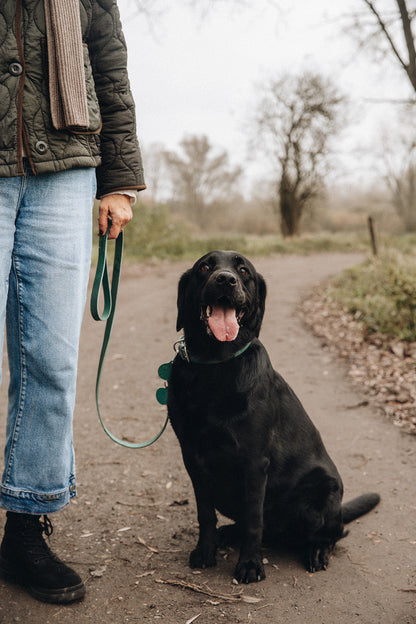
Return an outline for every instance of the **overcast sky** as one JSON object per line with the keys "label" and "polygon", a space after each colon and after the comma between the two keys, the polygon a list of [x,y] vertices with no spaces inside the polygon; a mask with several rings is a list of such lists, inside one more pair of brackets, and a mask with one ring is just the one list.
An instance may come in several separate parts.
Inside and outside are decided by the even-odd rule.
{"label": "overcast sky", "polygon": [[[256,101],[256,86],[286,71],[316,70],[335,79],[341,89],[352,98],[351,125],[345,130],[339,145],[345,181],[365,179],[373,165],[367,154],[370,145],[379,150],[377,140],[380,124],[391,125],[394,118],[393,107],[372,102],[377,99],[409,96],[406,76],[391,62],[374,63],[370,53],[358,52],[352,37],[342,33],[349,10],[363,5],[362,0],[280,0],[278,9],[265,0],[248,2],[246,7],[228,3],[215,3],[210,11],[202,16],[188,8],[183,0],[165,1],[166,10],[150,23],[144,16],[135,14],[135,0],[118,0],[128,47],[130,80],[136,103],[139,137],[144,147],[159,142],[174,150],[185,134],[206,134],[213,145],[228,150],[233,163],[249,167],[247,171],[254,171],[253,164],[247,166],[247,120]],[[163,8],[163,0],[156,5]]]}

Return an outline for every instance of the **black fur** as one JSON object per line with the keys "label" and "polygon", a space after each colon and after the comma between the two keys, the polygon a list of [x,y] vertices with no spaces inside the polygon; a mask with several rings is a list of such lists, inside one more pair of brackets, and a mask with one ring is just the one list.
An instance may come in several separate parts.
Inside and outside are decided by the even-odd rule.
{"label": "black fur", "polygon": [[[221,540],[237,539],[241,546],[239,559],[234,575],[239,582],[253,582],[265,578],[261,552],[262,541],[283,541],[301,551],[308,571],[326,569],[330,553],[337,541],[346,535],[343,524],[371,510],[379,501],[378,494],[367,494],[342,505],[343,486],[339,473],[326,451],[319,433],[309,418],[296,395],[280,375],[273,369],[266,350],[258,338],[264,311],[266,292],[265,282],[248,260],[236,252],[216,251],[206,255],[181,277],[178,290],[178,331],[183,327],[190,363],[177,354],[173,365],[168,394],[168,407],[170,419],[181,446],[184,462],[193,484],[198,509],[199,541],[190,556],[190,567],[215,566],[218,540],[215,509],[235,521],[235,525],[221,529]],[[223,307],[236,307],[240,325],[237,337],[230,341],[217,340],[207,325],[206,308],[218,301]],[[241,355],[233,356],[251,341],[250,345]]]}

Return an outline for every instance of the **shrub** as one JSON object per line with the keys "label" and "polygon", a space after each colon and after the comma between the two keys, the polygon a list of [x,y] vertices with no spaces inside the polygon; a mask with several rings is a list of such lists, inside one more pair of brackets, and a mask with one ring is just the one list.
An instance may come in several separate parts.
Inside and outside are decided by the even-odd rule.
{"label": "shrub", "polygon": [[334,282],[329,292],[330,297],[340,301],[348,311],[354,314],[357,319],[361,320],[368,332],[380,332],[391,338],[409,341],[416,341],[416,260],[414,256],[405,256],[399,253],[391,251],[381,257],[368,259],[362,264],[344,272],[342,276]]}
{"label": "shrub", "polygon": [[138,259],[161,258],[175,258],[182,257],[188,247],[191,236],[189,229],[185,224],[170,218],[169,210],[165,207],[160,205],[148,206],[138,203],[134,209],[134,218],[125,230],[125,253],[127,257],[133,257]]}

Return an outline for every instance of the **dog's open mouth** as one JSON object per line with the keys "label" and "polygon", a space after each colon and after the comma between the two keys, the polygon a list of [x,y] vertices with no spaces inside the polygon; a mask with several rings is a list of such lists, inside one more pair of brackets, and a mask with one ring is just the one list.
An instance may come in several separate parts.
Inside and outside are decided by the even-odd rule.
{"label": "dog's open mouth", "polygon": [[230,302],[227,298],[220,298],[215,304],[207,305],[203,307],[201,316],[207,325],[208,331],[213,334],[216,339],[221,342],[232,341],[236,339],[239,331],[241,318],[245,315],[243,310],[237,310]]}

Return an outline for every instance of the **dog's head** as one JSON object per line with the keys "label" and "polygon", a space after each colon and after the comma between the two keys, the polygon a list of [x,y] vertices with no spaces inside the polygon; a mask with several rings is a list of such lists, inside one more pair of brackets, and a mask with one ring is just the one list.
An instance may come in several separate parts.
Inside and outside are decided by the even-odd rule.
{"label": "dog's head", "polygon": [[198,260],[191,269],[184,273],[179,282],[177,303],[178,307],[177,330],[184,329],[186,337],[201,344],[230,343],[240,345],[258,336],[264,313],[266,290],[264,279],[255,269],[251,262],[239,253],[232,251],[212,251]]}

